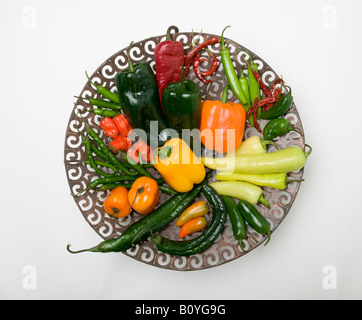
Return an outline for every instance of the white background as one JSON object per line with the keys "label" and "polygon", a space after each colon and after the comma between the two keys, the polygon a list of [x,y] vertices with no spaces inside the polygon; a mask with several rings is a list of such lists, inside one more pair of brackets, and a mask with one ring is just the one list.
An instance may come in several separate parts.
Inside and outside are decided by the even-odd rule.
{"label": "white background", "polygon": [[[0,56],[1,128],[0,299],[298,299],[362,299],[361,211],[361,145],[359,125],[362,117],[361,100],[361,18],[362,2],[358,0],[218,1],[167,1],[65,0],[61,1],[29,0],[2,0],[0,4]],[[292,87],[306,135],[306,142],[314,147],[306,167],[303,184],[290,213],[275,233],[267,247],[260,247],[240,259],[212,269],[194,272],[177,272],[160,269],[141,263],[122,254],[92,254],[70,255],[65,246],[71,242],[77,249],[97,244],[101,239],[83,218],[70,194],[63,163],[65,132],[74,101],[86,82],[84,71],[92,72],[109,57],[132,42],[163,34],[170,25],[177,25],[184,33],[192,30],[218,34],[229,24],[227,36],[248,48],[267,61]],[[24,284],[28,265],[36,269],[36,289],[27,289]],[[337,288],[327,290],[325,269],[329,265],[336,271]]]}

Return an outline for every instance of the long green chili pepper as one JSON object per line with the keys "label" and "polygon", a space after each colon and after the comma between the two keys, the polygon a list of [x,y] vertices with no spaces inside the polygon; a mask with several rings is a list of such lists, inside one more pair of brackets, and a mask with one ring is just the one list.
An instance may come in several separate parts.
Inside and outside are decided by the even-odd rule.
{"label": "long green chili pepper", "polygon": [[116,176],[100,178],[93,181],[89,184],[87,188],[79,192],[77,195],[78,196],[90,190],[95,190],[98,186],[102,185],[106,185],[113,184],[119,182],[133,182],[137,180],[138,178],[139,177],[134,177],[122,175],[118,176]]}
{"label": "long green chili pepper", "polygon": [[[249,89],[251,104],[252,105],[253,105],[256,98],[261,99],[260,86],[253,73],[253,70],[258,71],[258,67],[257,66],[254,62],[250,53],[248,53],[248,54],[250,58],[250,63],[248,63],[248,71]],[[249,122],[253,127],[254,125],[254,121],[253,116],[252,114],[249,118]],[[258,110],[258,115],[260,112],[260,110]]]}
{"label": "long green chili pepper", "polygon": [[74,97],[81,100],[85,100],[89,101],[90,104],[99,108],[106,109],[117,110],[121,110],[121,106],[120,105],[113,102],[108,101],[104,100],[91,98],[87,98],[76,96]]}
{"label": "long green chili pepper", "polygon": [[[103,167],[108,168],[114,171],[114,174],[118,172],[120,170],[113,165],[107,162],[96,160],[94,160],[97,166],[99,166]],[[89,164],[89,165],[91,164],[89,160],[85,161],[82,162],[85,164]]]}
{"label": "long green chili pepper", "polygon": [[99,252],[103,253],[112,252],[123,252],[144,241],[153,233],[160,231],[181,214],[194,200],[200,193],[203,184],[200,184],[191,191],[184,194],[176,194],[150,214],[131,225],[120,237],[104,241],[97,245],[91,248],[83,250],[75,251],[70,250],[71,245],[69,243],[67,247],[68,252],[75,254],[85,252]]}
{"label": "long green chili pepper", "polygon": [[108,162],[109,161],[107,156],[96,146],[92,144],[91,143],[91,148],[93,153],[101,159]]}
{"label": "long green chili pepper", "polygon": [[118,116],[116,115],[120,115],[120,112],[113,110],[95,109],[92,110],[90,109],[85,110],[93,113],[97,115],[99,115],[103,117],[107,117],[112,118]]}
{"label": "long green chili pepper", "polygon": [[90,77],[89,77],[87,72],[86,71],[86,75],[91,84],[95,87],[96,87],[98,93],[99,93],[104,97],[112,102],[113,102],[119,105],[120,103],[118,95],[110,91],[106,88],[104,86],[98,85],[91,81]]}
{"label": "long green chili pepper", "polygon": [[162,252],[174,255],[187,256],[194,255],[202,252],[211,246],[220,235],[224,228],[227,216],[227,213],[225,205],[221,197],[208,185],[203,185],[202,192],[213,207],[213,216],[207,227],[199,237],[193,239],[180,241],[167,239],[158,234],[152,234],[151,240],[158,250]]}
{"label": "long green chili pepper", "polygon": [[95,160],[93,157],[91,145],[91,143],[89,139],[89,136],[85,136],[79,132],[82,138],[84,146],[85,146],[88,161],[93,170],[101,176],[106,177],[113,177],[115,173],[111,174],[106,173],[99,169]]}
{"label": "long green chili pepper", "polygon": [[[130,188],[134,185],[131,183],[108,183],[110,184],[105,184],[97,188],[96,189],[96,190],[101,191],[113,190],[114,189],[121,186],[126,188],[127,189],[132,189]],[[178,193],[174,190],[168,187],[164,186],[159,186],[159,190],[166,194],[173,195],[177,194]]]}
{"label": "long green chili pepper", "polygon": [[[101,159],[109,163],[108,165],[115,166],[111,164],[109,162],[109,158],[96,146],[92,144],[91,147],[93,153]],[[129,169],[133,169],[132,165],[127,162],[121,162],[123,165]],[[152,165],[151,165],[152,167],[154,166]]]}
{"label": "long green chili pepper", "polygon": [[87,125],[87,131],[89,135],[97,144],[100,148],[102,152],[106,155],[110,162],[127,175],[132,176],[136,176],[140,174],[137,172],[133,172],[129,169],[122,163],[120,162],[108,147],[93,129]]}
{"label": "long green chili pepper", "polygon": [[244,94],[243,93],[240,82],[235,70],[232,59],[231,60],[230,52],[225,46],[224,37],[224,33],[226,29],[230,27],[230,25],[223,30],[221,38],[221,59],[226,77],[228,81],[230,88],[243,106],[247,105],[247,100]]}
{"label": "long green chili pepper", "polygon": [[239,80],[241,87],[242,90],[247,100],[247,102],[245,106],[245,110],[246,112],[250,109],[251,105],[250,93],[249,88],[248,79],[246,78],[242,67],[240,72],[240,76]]}
{"label": "long green chili pepper", "polygon": [[124,151],[119,150],[120,153],[131,167],[137,172],[143,176],[146,176],[150,178],[155,179],[158,184],[161,184],[165,182],[166,181],[162,178],[156,179],[141,165],[135,162],[133,162],[129,161],[129,159],[127,155]]}
{"label": "long green chili pepper", "polygon": [[106,191],[116,189],[118,187],[123,187],[129,190],[132,188],[133,184],[134,183],[114,183],[110,184],[105,184],[101,186],[96,188],[95,190],[98,191]]}

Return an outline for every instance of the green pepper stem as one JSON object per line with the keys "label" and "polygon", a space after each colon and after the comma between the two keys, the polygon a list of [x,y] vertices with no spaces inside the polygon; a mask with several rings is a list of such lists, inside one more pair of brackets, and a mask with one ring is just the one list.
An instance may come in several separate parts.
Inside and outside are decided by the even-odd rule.
{"label": "green pepper stem", "polygon": [[85,73],[87,78],[94,87],[98,88],[100,86],[98,86],[93,82],[91,80],[86,70]]}
{"label": "green pepper stem", "polygon": [[242,245],[243,240],[241,239],[239,239],[238,242],[240,247],[243,252],[245,252],[244,248],[243,247],[243,243]]}
{"label": "green pepper stem", "polygon": [[178,34],[179,30],[178,27],[174,26],[170,26],[167,31],[166,38],[167,41],[173,41],[171,34],[171,31],[174,30],[176,34],[177,32]]}
{"label": "green pepper stem", "polygon": [[259,199],[259,202],[263,204],[268,207],[270,206],[270,204],[263,196],[262,194]]}
{"label": "green pepper stem", "polygon": [[220,49],[224,50],[226,49],[224,39],[224,33],[226,29],[232,26],[227,26],[227,27],[226,26],[222,32],[221,40],[221,44],[222,48]]}
{"label": "green pepper stem", "polygon": [[306,146],[310,149],[306,152],[305,153],[306,159],[309,157],[312,152],[312,147],[310,145],[306,144],[304,145]]}
{"label": "green pepper stem", "polygon": [[301,182],[304,182],[306,180],[304,179],[288,179],[287,178],[286,183]]}
{"label": "green pepper stem", "polygon": [[128,59],[129,69],[130,72],[134,72],[135,71],[133,62],[132,61],[130,55],[130,51],[134,43],[135,42],[131,42],[131,43],[128,49],[127,50],[127,55]]}
{"label": "green pepper stem", "polygon": [[99,251],[98,247],[94,247],[89,249],[85,249],[77,251],[74,251],[70,250],[71,244],[68,244],[67,246],[67,250],[69,253],[76,254],[86,252],[99,252]]}
{"label": "green pepper stem", "polygon": [[222,100],[221,98],[222,103],[225,103],[223,104],[227,103],[228,97],[229,85],[226,85],[223,91],[222,96]]}
{"label": "green pepper stem", "polygon": [[279,150],[279,148],[275,142],[270,140],[262,140],[261,138],[261,143],[264,149],[267,149],[267,146],[271,144],[272,145],[278,150]]}
{"label": "green pepper stem", "polygon": [[264,246],[266,246],[269,242],[271,238],[271,234],[269,229],[267,232],[267,235],[268,239]]}

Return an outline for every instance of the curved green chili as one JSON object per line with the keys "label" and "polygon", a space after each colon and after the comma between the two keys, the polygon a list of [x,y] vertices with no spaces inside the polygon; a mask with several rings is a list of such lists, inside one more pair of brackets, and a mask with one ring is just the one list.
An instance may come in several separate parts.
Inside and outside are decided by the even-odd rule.
{"label": "curved green chili", "polygon": [[228,81],[230,88],[238,99],[240,103],[244,106],[247,104],[247,100],[244,94],[243,94],[240,82],[235,70],[232,59],[231,60],[230,51],[225,47],[224,34],[225,30],[231,26],[228,26],[223,30],[221,38],[221,59],[226,77]]}
{"label": "curved green chili", "polygon": [[120,162],[108,147],[93,129],[87,125],[87,131],[89,135],[97,144],[101,150],[107,157],[111,163],[126,174],[132,176],[136,176],[140,174],[137,172],[133,172]]}
{"label": "curved green chili", "polygon": [[91,98],[87,98],[76,96],[74,97],[76,98],[84,101],[85,100],[89,101],[90,104],[99,108],[106,109],[117,110],[121,110],[121,106],[120,105],[113,102],[108,101],[99,99]]}
{"label": "curved green chili", "polygon": [[246,98],[247,102],[245,106],[245,111],[247,111],[250,109],[251,105],[251,101],[250,96],[248,79],[246,78],[242,66],[240,73],[239,81],[241,86],[242,91],[244,94]]}
{"label": "curved green chili", "polygon": [[97,85],[93,82],[91,80],[86,71],[86,75],[91,84],[96,88],[98,93],[99,93],[106,98],[112,102],[116,103],[119,105],[120,103],[118,95],[110,91],[103,86],[99,85]]}

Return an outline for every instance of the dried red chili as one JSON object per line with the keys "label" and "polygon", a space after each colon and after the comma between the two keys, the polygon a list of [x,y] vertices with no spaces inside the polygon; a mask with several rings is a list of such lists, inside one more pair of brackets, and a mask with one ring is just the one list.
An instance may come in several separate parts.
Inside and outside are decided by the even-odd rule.
{"label": "dried red chili", "polygon": [[198,79],[202,82],[206,84],[208,84],[212,82],[212,80],[208,80],[203,77],[202,75],[201,68],[200,63],[201,65],[200,56],[200,52],[198,52],[193,59],[193,68],[196,75]]}

